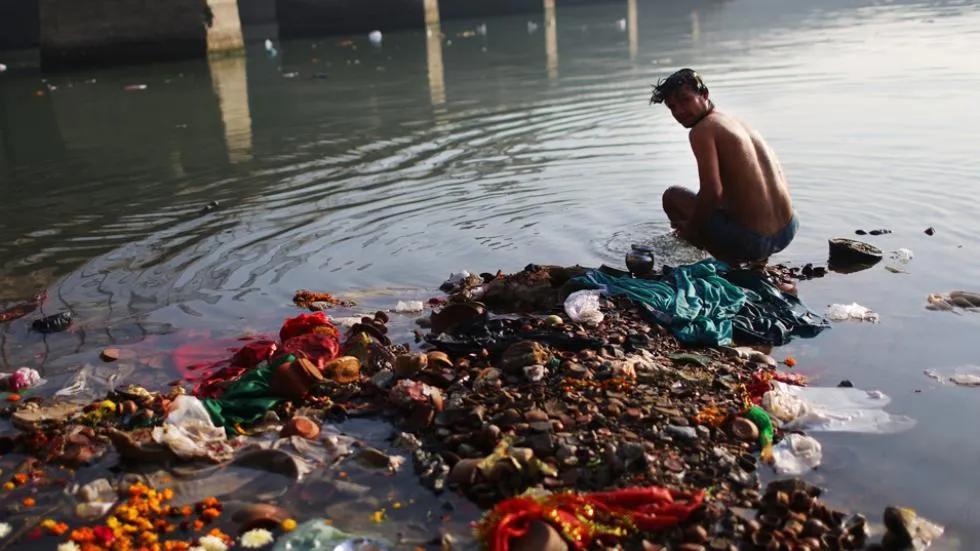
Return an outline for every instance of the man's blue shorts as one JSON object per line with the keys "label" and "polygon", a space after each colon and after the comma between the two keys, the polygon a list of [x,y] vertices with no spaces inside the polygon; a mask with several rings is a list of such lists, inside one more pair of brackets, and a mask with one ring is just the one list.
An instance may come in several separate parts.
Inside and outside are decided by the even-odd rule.
{"label": "man's blue shorts", "polygon": [[712,214],[707,223],[707,233],[715,248],[727,254],[729,260],[740,262],[751,262],[765,260],[784,249],[791,243],[795,236],[799,226],[798,218],[795,212],[785,227],[775,234],[770,236],[764,236],[743,227],[735,223],[724,210],[719,209]]}

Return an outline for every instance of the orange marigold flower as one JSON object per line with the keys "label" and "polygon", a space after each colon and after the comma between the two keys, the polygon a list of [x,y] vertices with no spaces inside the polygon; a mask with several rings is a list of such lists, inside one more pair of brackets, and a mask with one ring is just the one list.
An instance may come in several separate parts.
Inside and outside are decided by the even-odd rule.
{"label": "orange marigold flower", "polygon": [[784,360],[784,363],[789,367],[794,367],[797,363],[795,359],[791,355]]}
{"label": "orange marigold flower", "polygon": [[221,514],[220,510],[213,508],[206,508],[201,514],[201,518],[208,522],[216,520]]}
{"label": "orange marigold flower", "polygon": [[104,551],[100,547],[94,543],[90,542],[87,542],[81,545],[81,551]]}
{"label": "orange marigold flower", "polygon": [[91,529],[86,527],[83,527],[72,531],[69,539],[77,543],[82,543],[89,542],[94,540],[94,534]]}
{"label": "orange marigold flower", "polygon": [[297,526],[297,522],[292,518],[283,520],[280,526],[283,531],[288,532],[295,530]]}
{"label": "orange marigold flower", "polygon": [[17,402],[21,400],[21,396],[17,394],[12,394],[8,396],[7,397],[7,401],[12,402]]}
{"label": "orange marigold flower", "polygon": [[203,529],[205,525],[203,521],[199,520],[195,520],[192,524],[192,527],[194,531],[199,531]]}
{"label": "orange marigold flower", "polygon": [[22,485],[26,483],[28,479],[28,476],[24,473],[16,473],[12,478],[14,482],[20,485]]}
{"label": "orange marigold flower", "polygon": [[36,503],[36,502],[33,498],[29,497],[22,499],[22,502],[23,506],[28,507],[33,507]]}
{"label": "orange marigold flower", "polygon": [[186,505],[180,509],[180,513],[185,517],[190,516],[193,514],[194,510],[190,505]]}
{"label": "orange marigold flower", "polygon": [[3,489],[9,491],[15,489],[16,485],[12,482],[7,482],[3,485]]}
{"label": "orange marigold flower", "polygon": [[174,493],[172,489],[168,488],[163,490],[162,495],[162,499],[166,501],[172,500],[174,496]]}

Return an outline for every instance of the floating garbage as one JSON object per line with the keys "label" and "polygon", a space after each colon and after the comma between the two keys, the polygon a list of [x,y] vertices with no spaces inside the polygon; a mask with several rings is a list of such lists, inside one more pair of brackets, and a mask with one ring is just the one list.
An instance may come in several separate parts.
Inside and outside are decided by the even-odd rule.
{"label": "floating garbage", "polygon": [[394,312],[401,313],[411,313],[424,311],[424,302],[415,300],[417,301],[398,301],[393,310]]}
{"label": "floating garbage", "polygon": [[822,445],[812,437],[795,433],[787,434],[782,441],[773,448],[772,454],[774,467],[777,473],[783,475],[801,475],[820,466],[822,459]]}
{"label": "floating garbage", "polygon": [[980,387],[980,367],[972,365],[952,368],[948,370],[953,372],[945,375],[934,369],[929,369],[925,371],[925,375],[944,384],[950,383],[958,386],[973,387]]}
{"label": "floating garbage", "polygon": [[4,64],[0,63],[0,73],[4,72],[7,70],[7,66]]}
{"label": "floating garbage", "polygon": [[41,333],[53,333],[66,330],[72,323],[73,317],[70,312],[62,312],[36,320],[31,324],[34,330]]}
{"label": "floating garbage", "polygon": [[951,311],[955,310],[959,308],[969,311],[977,311],[980,307],[980,293],[969,292],[965,291],[953,291],[947,294],[939,293],[933,293],[928,296],[926,308],[930,310]]}
{"label": "floating garbage", "polygon": [[378,30],[374,30],[369,33],[368,37],[370,42],[375,45],[381,45],[383,38],[382,32]]}
{"label": "floating garbage", "polygon": [[598,325],[604,320],[604,314],[600,311],[599,302],[599,298],[601,294],[601,290],[596,289],[594,290],[587,290],[577,291],[569,295],[564,302],[564,306],[566,313],[572,321],[584,323],[588,325]]}
{"label": "floating garbage", "polygon": [[123,91],[138,91],[145,90],[149,87],[144,84],[131,84],[123,87]]}
{"label": "floating garbage", "polygon": [[337,529],[321,519],[314,519],[301,524],[293,531],[279,538],[273,547],[273,551],[387,551],[390,547],[390,543],[378,538],[350,534]]}
{"label": "floating garbage", "polygon": [[906,248],[900,248],[892,253],[891,259],[895,260],[903,264],[907,264],[913,259],[914,253],[910,249]]}
{"label": "floating garbage", "polygon": [[826,309],[825,316],[829,319],[835,321],[855,320],[866,321],[876,323],[880,322],[880,316],[867,307],[854,303],[849,304],[832,304]]}
{"label": "floating garbage", "polygon": [[905,431],[915,426],[917,421],[906,416],[891,414],[882,410],[891,402],[890,397],[878,391],[868,391],[850,387],[801,387],[774,381],[772,390],[765,393],[762,400],[762,407],[776,420],[780,422],[783,430],[869,433],[890,434]]}
{"label": "floating garbage", "polygon": [[278,53],[271,39],[266,39],[264,44],[267,54],[271,57],[275,57]]}

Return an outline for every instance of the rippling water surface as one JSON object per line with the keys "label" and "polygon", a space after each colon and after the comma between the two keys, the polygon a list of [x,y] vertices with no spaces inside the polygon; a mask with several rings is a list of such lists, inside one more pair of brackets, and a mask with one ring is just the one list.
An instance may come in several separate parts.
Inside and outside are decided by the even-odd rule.
{"label": "rippling water surface", "polygon": [[[915,252],[903,275],[876,269],[801,284],[801,296],[813,306],[856,301],[882,313],[880,325],[847,324],[774,353],[793,356],[822,385],[849,379],[862,388],[878,388],[895,398],[889,410],[917,418],[917,428],[895,436],[821,435],[828,468],[812,477],[831,488],[834,500],[877,514],[885,504],[904,503],[949,526],[948,548],[980,541],[978,390],[943,386],[922,374],[925,369],[976,363],[977,315],[927,311],[922,307],[930,291],[980,290],[976,212],[980,178],[980,112],[975,105],[980,76],[972,59],[980,39],[980,8],[975,2],[757,1],[625,2],[594,7],[558,8],[554,18],[514,17],[481,21],[445,23],[433,32],[388,33],[379,47],[361,36],[281,43],[277,58],[252,44],[246,59],[129,68],[43,77],[14,63],[0,82],[0,301],[11,304],[45,288],[51,296],[45,310],[71,309],[79,316],[75,332],[40,338],[23,319],[0,327],[3,368],[39,364],[56,383],[109,342],[130,342],[179,330],[270,330],[293,311],[289,299],[299,287],[361,296],[372,306],[390,306],[398,298],[426,298],[451,271],[513,271],[531,263],[619,264],[630,243],[651,240],[670,247],[658,196],[670,184],[696,185],[696,169],[683,131],[660,106],[647,106],[649,83],[684,65],[702,71],[717,104],[757,126],[783,160],[803,225],[795,244],[778,259],[796,263],[825,261],[827,238],[882,227],[895,233],[870,239],[887,251],[903,247]],[[221,204],[214,213],[199,214],[210,200]]]}

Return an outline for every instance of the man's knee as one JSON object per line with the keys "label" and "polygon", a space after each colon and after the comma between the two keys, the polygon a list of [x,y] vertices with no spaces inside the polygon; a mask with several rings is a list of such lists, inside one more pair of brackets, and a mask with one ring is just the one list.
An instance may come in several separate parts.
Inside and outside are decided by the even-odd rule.
{"label": "man's knee", "polygon": [[663,208],[668,214],[673,213],[681,213],[689,209],[696,197],[690,190],[680,186],[672,186],[665,190],[662,196],[662,200]]}

